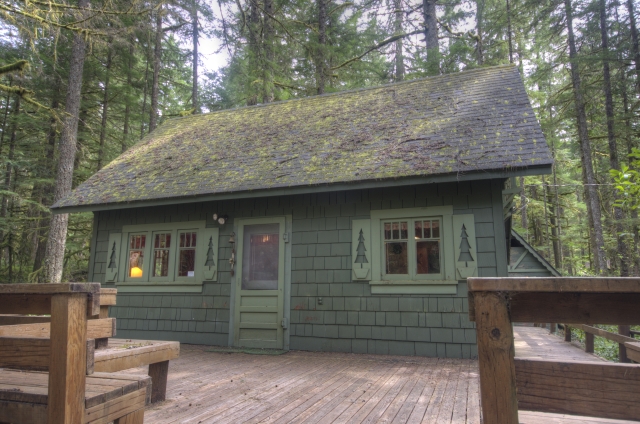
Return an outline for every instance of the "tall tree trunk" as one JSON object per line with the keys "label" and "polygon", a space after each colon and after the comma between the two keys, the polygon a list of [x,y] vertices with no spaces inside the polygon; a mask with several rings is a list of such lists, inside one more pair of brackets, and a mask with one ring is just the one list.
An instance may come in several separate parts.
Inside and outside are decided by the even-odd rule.
{"label": "tall tree trunk", "polygon": [[262,81],[263,79],[262,98],[263,103],[269,103],[274,101],[274,44],[275,32],[273,26],[272,16],[274,15],[274,7],[273,0],[264,0],[263,33],[263,41],[264,59]]}
{"label": "tall tree trunk", "polygon": [[316,62],[316,78],[317,94],[322,94],[325,92],[326,78],[326,42],[327,4],[327,0],[316,0],[318,12],[318,42]]}
{"label": "tall tree trunk", "polygon": [[163,31],[162,24],[162,8],[160,7],[156,14],[156,24],[155,41],[153,63],[153,77],[151,94],[150,109],[149,132],[153,131],[157,127],[158,114],[160,65],[161,65]]}
{"label": "tall tree trunk", "polygon": [[577,54],[573,29],[573,13],[571,0],[564,0],[567,23],[570,64],[579,141],[582,162],[585,179],[585,198],[592,225],[595,245],[593,247],[594,254],[595,270],[597,274],[601,274],[606,273],[606,257],[604,247],[604,242],[599,199],[596,187],[596,180],[594,174],[590,142],[588,134],[586,114],[581,84],[581,80],[578,67]]}
{"label": "tall tree trunk", "polygon": [[192,11],[191,9],[192,32],[192,44],[193,46],[192,51],[193,55],[192,62],[192,106],[195,114],[201,113],[198,94],[198,65],[199,55],[198,53],[199,37],[198,8],[198,0],[193,0]]}
{"label": "tall tree trunk", "polygon": [[[404,79],[405,71],[403,48],[403,39],[401,38],[395,41],[395,81],[401,81]],[[398,35],[403,33],[403,15],[402,0],[394,0],[395,17],[394,22],[394,34]]]}
{"label": "tall tree trunk", "polygon": [[131,90],[132,76],[133,63],[134,47],[131,43],[129,49],[128,63],[127,74],[126,101],[124,114],[123,135],[123,139],[121,145],[121,152],[123,153],[127,150],[129,142],[131,104],[131,98],[129,90]]}
{"label": "tall tree trunk", "polygon": [[[605,111],[607,119],[607,127],[609,154],[609,164],[611,169],[621,170],[618,157],[614,127],[614,113],[609,62],[608,30],[606,18],[606,4],[605,0],[599,0],[601,37],[603,60],[603,86],[605,97]],[[616,234],[618,255],[620,259],[620,276],[629,276],[629,255],[626,243],[623,238],[624,230],[623,222],[624,218],[622,208],[614,206],[613,211],[614,222]],[[618,199],[617,190],[613,189],[613,195],[614,201]]]}
{"label": "tall tree trunk", "polygon": [[[79,110],[81,99],[81,93],[86,46],[83,34],[77,33],[73,37],[69,70],[69,75],[65,109],[66,113],[62,125],[59,147],[59,158],[54,195],[54,202],[59,201],[69,193],[72,187],[73,173],[73,166],[75,160]],[[45,283],[59,283],[62,277],[69,214],[57,214],[52,216],[45,257]],[[78,5],[81,9],[87,8],[89,0],[79,0]]]}
{"label": "tall tree trunk", "polygon": [[423,0],[423,7],[424,29],[427,53],[427,75],[438,75],[440,72],[440,59],[438,35],[438,28],[436,10],[436,0]]}
{"label": "tall tree trunk", "polygon": [[145,58],[146,58],[146,63],[144,80],[143,95],[143,100],[141,116],[140,125],[140,138],[144,138],[145,128],[145,121],[144,117],[146,112],[147,99],[148,95],[149,71],[149,62],[151,54],[151,41],[150,30],[147,33],[147,46]]}
{"label": "tall tree trunk", "polygon": [[109,96],[110,73],[112,62],[112,56],[113,54],[110,43],[108,47],[107,60],[105,66],[105,75],[103,99],[102,105],[101,128],[99,142],[99,150],[98,155],[97,170],[100,170],[104,164],[104,149],[106,137],[107,127],[108,108]]}
{"label": "tall tree trunk", "polygon": [[[40,171],[42,172],[47,181],[33,188],[38,202],[44,205],[50,205],[52,200],[53,185],[47,180],[52,179],[55,171],[54,165],[55,144],[57,135],[58,123],[57,118],[51,117],[49,124],[50,124],[46,149],[46,154],[44,163]],[[36,272],[42,268],[46,252],[48,230],[50,225],[50,212],[40,212],[40,217],[37,229],[37,246],[34,258],[33,267],[33,271]],[[60,82],[56,77],[56,82],[54,86],[51,109],[56,111],[59,106]],[[38,274],[38,282],[45,282],[43,274]]]}
{"label": "tall tree trunk", "polygon": [[[623,67],[620,71],[623,103],[624,117],[626,132],[625,136],[627,148],[627,153],[631,155],[634,145],[633,146],[632,136],[633,130],[630,117],[630,109],[627,88],[626,71]],[[640,276],[640,232],[638,228],[638,218],[639,218],[637,209],[630,210],[631,224],[633,235],[633,246],[632,255],[634,268],[633,272],[633,276]],[[629,167],[633,169],[633,167],[630,160],[629,163]]]}
{"label": "tall tree trunk", "polygon": [[476,53],[477,61],[478,65],[482,66],[484,62],[483,41],[483,32],[484,16],[485,0],[476,0],[476,30],[477,34]]}
{"label": "tall tree trunk", "polygon": [[640,93],[640,50],[638,32],[635,19],[635,12],[634,7],[633,0],[627,0],[627,8],[630,21],[630,29],[632,41],[632,50],[635,64],[636,76],[636,88],[639,95]]}
{"label": "tall tree trunk", "polygon": [[[8,193],[11,191],[11,179],[14,166],[13,162],[15,157],[15,148],[19,115],[20,113],[20,96],[16,95],[16,96],[12,110],[11,120],[12,120],[10,132],[9,149],[3,185],[3,189]],[[11,197],[7,194],[3,194],[0,209],[0,220],[2,226],[7,228],[10,234],[10,227],[7,223],[8,213],[8,209],[10,198]],[[0,245],[4,246],[6,234],[3,227],[0,230]],[[4,255],[4,247],[0,251]]]}
{"label": "tall tree trunk", "polygon": [[258,92],[256,88],[256,81],[258,78],[260,66],[260,20],[258,0],[249,0],[250,5],[249,9],[250,9],[247,28],[249,33],[249,63],[247,77],[248,77],[246,91],[247,92],[246,101],[248,106],[258,104]]}
{"label": "tall tree trunk", "polygon": [[509,52],[509,59],[510,63],[514,63],[513,52],[512,32],[511,15],[511,9],[510,0],[506,0],[507,25],[508,42]]}

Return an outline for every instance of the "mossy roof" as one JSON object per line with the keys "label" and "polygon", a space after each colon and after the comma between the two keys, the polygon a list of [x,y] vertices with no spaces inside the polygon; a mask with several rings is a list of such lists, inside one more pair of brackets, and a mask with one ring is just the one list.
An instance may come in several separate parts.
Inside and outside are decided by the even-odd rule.
{"label": "mossy roof", "polygon": [[282,189],[440,175],[509,170],[532,167],[548,168],[552,159],[516,66],[491,67],[377,87],[215,112],[169,120],[75,189],[51,208],[99,207],[133,202],[187,198],[232,193]]}

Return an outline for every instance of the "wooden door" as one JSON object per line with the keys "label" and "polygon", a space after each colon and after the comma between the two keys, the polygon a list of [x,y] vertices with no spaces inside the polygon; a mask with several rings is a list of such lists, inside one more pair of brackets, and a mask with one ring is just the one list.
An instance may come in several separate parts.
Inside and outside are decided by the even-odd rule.
{"label": "wooden door", "polygon": [[236,286],[234,322],[234,345],[248,347],[283,349],[284,290],[285,235],[285,218],[274,218],[244,219],[238,221]]}

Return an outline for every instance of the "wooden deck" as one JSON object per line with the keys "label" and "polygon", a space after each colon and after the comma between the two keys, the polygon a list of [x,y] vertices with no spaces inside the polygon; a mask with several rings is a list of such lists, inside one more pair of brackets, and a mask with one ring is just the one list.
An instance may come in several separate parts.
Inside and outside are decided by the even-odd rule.
{"label": "wooden deck", "polygon": [[167,401],[146,408],[145,422],[154,423],[335,423],[373,423],[377,422],[398,423],[479,423],[479,393],[477,361],[411,357],[293,351],[276,356],[235,353],[208,352],[208,347],[182,344],[181,357],[170,362]]}
{"label": "wooden deck", "polygon": [[[182,344],[180,358],[171,361],[166,401],[147,407],[144,422],[155,423],[411,423],[480,423],[478,370],[476,361],[470,360],[294,351],[275,356],[212,352],[210,347]],[[530,327],[514,327],[517,357],[530,357],[602,361],[597,357],[587,353],[540,328]],[[521,411],[521,424],[548,423],[578,424],[584,421],[590,424],[621,423],[625,421],[577,417]],[[132,372],[145,373],[146,369],[138,369]]]}
{"label": "wooden deck", "polygon": [[564,341],[561,337],[549,334],[549,330],[544,328],[537,327],[519,326],[514,326],[514,333],[516,357],[530,359],[542,359],[560,361],[590,361],[601,362],[605,360],[593,354],[585,352],[576,342],[570,343]]}

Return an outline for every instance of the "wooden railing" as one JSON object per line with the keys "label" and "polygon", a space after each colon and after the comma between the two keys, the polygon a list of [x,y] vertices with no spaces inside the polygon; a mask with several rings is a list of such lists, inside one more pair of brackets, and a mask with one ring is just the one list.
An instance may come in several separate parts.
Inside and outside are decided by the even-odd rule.
{"label": "wooden railing", "polygon": [[558,326],[564,329],[564,340],[569,343],[572,342],[572,337],[571,328],[581,330],[585,333],[585,339],[584,343],[586,353],[594,353],[595,336],[601,337],[607,340],[618,343],[619,347],[619,362],[623,363],[627,363],[631,362],[627,354],[626,343],[633,343],[639,341],[633,337],[629,337],[632,333],[629,325],[622,325],[618,326],[618,333],[615,333],[592,326],[581,324],[559,324]]}
{"label": "wooden railing", "polygon": [[468,278],[470,321],[476,321],[482,411],[484,424],[518,424],[518,409],[635,421],[640,415],[640,365],[604,362],[557,361],[553,360],[516,358],[512,322],[538,322],[621,325],[640,324],[640,279],[622,278]]}

